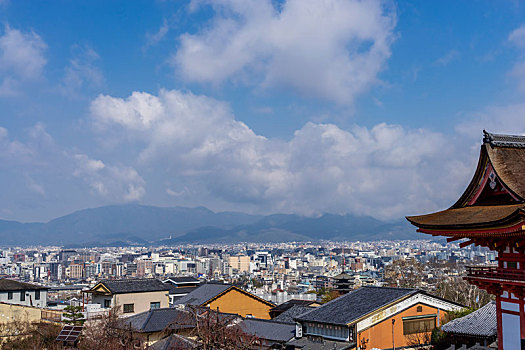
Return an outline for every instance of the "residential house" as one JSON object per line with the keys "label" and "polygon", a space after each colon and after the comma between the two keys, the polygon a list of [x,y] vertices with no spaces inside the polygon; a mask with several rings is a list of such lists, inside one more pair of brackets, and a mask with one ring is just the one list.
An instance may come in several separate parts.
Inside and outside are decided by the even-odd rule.
{"label": "residential house", "polygon": [[186,295],[191,292],[199,286],[201,282],[199,280],[192,277],[170,277],[162,282],[168,286],[169,286],[169,301],[170,305],[173,305],[175,301],[181,297]]}
{"label": "residential house", "polygon": [[3,278],[0,281],[0,302],[11,304],[15,304],[28,306],[32,306],[40,308],[45,308],[47,305],[47,295],[49,288],[33,284],[26,283]]}
{"label": "residential house", "polygon": [[101,305],[101,307],[107,309],[115,307],[119,307],[124,316],[127,316],[143,312],[152,309],[165,308],[169,306],[169,286],[156,279],[130,279],[126,280],[104,280],[99,282],[93,287],[84,293],[90,294],[92,303]]}
{"label": "residential house", "polygon": [[443,323],[448,311],[460,310],[462,306],[415,289],[379,287],[361,287],[297,317],[296,338],[299,342],[293,341],[289,344],[300,348],[299,343],[304,348],[308,348],[307,343],[318,343],[323,340],[340,342],[335,348],[362,349],[388,349],[405,347],[430,343],[430,332]]}
{"label": "residential house", "polygon": [[210,283],[206,283],[196,289],[188,294],[175,301],[175,305],[186,305],[207,307],[213,310],[218,310],[222,313],[228,313],[237,314],[243,317],[251,317],[265,319],[270,319],[270,309],[274,307],[274,304],[235,286],[227,284]]}

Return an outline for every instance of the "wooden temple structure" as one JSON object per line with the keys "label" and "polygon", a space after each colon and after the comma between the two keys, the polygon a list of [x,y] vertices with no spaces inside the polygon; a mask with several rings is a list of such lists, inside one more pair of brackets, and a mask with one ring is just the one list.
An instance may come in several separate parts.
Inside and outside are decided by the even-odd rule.
{"label": "wooden temple structure", "polygon": [[496,296],[498,350],[508,350],[525,349],[525,165],[525,136],[503,135],[484,132],[484,136],[477,168],[469,185],[456,203],[446,210],[425,215],[406,217],[412,224],[418,227],[417,231],[435,236],[446,236],[448,242],[463,240],[460,244],[462,248],[472,244],[486,247],[497,252],[497,265],[468,267],[466,277],[469,282]]}

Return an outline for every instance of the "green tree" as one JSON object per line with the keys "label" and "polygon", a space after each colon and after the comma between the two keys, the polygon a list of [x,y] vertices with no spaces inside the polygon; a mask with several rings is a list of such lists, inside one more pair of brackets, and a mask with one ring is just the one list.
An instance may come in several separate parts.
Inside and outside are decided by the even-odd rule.
{"label": "green tree", "polygon": [[65,318],[64,323],[74,325],[83,325],[85,321],[81,306],[72,306],[70,305],[64,308],[65,313],[64,313],[63,317]]}

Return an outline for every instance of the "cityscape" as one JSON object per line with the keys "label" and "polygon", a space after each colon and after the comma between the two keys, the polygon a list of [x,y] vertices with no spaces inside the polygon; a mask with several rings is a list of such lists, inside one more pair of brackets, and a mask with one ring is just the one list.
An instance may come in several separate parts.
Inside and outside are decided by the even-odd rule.
{"label": "cityscape", "polygon": [[525,350],[525,3],[519,0],[439,1],[395,0],[83,0],[30,1],[0,0],[0,350]]}

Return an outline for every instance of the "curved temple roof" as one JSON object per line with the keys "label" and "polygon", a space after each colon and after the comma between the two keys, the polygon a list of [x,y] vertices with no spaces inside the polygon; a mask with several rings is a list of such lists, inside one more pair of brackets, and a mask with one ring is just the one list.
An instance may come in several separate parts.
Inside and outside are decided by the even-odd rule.
{"label": "curved temple roof", "polygon": [[525,136],[493,134],[484,131],[484,136],[477,168],[472,180],[463,194],[451,208],[431,214],[406,217],[410,222],[424,232],[448,235],[452,236],[454,233],[442,231],[484,230],[490,234],[517,232],[523,232],[521,224],[525,223]]}

